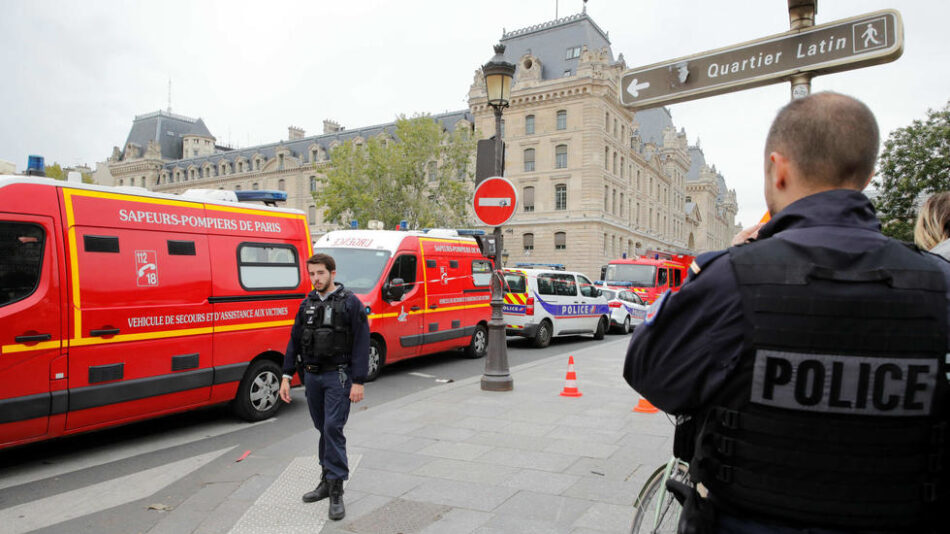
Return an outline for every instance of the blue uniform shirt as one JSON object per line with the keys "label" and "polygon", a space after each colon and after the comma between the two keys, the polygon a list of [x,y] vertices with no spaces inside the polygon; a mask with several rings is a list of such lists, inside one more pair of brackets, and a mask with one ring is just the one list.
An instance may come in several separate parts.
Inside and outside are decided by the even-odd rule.
{"label": "blue uniform shirt", "polygon": [[[650,323],[638,326],[630,342],[623,371],[626,382],[659,408],[672,414],[690,414],[703,407],[722,386],[739,361],[746,329],[737,282],[726,250],[699,255],[687,281],[678,292],[663,300]],[[776,238],[806,245],[829,247],[850,252],[861,252],[881,246],[886,239],[880,232],[880,224],[867,197],[855,190],[839,189],[813,194],[790,204],[759,230],[758,239]],[[933,260],[940,264],[950,284],[950,264],[934,255]]]}
{"label": "blue uniform shirt", "polygon": [[[350,293],[346,302],[345,307],[353,338],[353,344],[350,362],[350,370],[352,382],[358,384],[363,384],[368,373],[369,335],[368,321],[364,312],[362,303],[356,295]],[[304,310],[306,304],[309,298],[321,299],[320,295],[314,290],[301,303],[296,316],[284,357],[283,370],[284,375],[292,376],[296,367],[296,356],[299,350]],[[343,290],[343,284],[337,283],[334,292]]]}

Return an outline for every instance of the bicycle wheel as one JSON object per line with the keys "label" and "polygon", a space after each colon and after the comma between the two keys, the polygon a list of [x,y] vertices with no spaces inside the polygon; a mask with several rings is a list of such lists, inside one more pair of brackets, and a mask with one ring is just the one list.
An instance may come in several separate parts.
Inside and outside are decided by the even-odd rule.
{"label": "bicycle wheel", "polygon": [[[645,484],[638,497],[636,509],[630,534],[676,534],[681,506],[672,494],[665,489],[665,476],[671,465],[667,464],[657,469]],[[686,483],[691,485],[688,475],[688,466],[682,462],[676,460],[670,478]]]}

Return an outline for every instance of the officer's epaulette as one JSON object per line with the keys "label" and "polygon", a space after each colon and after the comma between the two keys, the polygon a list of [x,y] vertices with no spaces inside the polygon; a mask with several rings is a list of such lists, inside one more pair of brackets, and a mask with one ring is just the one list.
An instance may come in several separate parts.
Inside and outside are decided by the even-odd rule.
{"label": "officer's epaulette", "polygon": [[702,270],[704,268],[717,258],[726,254],[729,250],[720,250],[718,251],[714,251],[703,253],[695,257],[689,268],[689,277],[692,278],[698,275]]}

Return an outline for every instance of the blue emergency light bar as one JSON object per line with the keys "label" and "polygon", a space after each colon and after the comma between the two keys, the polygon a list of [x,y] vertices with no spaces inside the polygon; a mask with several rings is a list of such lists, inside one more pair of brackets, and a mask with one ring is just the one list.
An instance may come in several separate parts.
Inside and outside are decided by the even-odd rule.
{"label": "blue emergency light bar", "polygon": [[[486,235],[485,231],[480,229],[452,229],[460,236]],[[427,233],[431,231],[437,229],[431,228],[424,228],[420,231]]]}
{"label": "blue emergency light bar", "polygon": [[538,267],[545,267],[550,268],[556,270],[565,270],[565,264],[541,263],[534,263],[526,262],[524,263],[516,263],[515,267],[525,268]]}
{"label": "blue emergency light bar", "polygon": [[283,191],[271,190],[250,190],[248,191],[235,191],[238,201],[245,202],[249,202],[258,201],[263,202],[268,205],[276,205],[276,202],[285,202],[287,199],[287,193]]}
{"label": "blue emergency light bar", "polygon": [[29,176],[38,176],[45,177],[45,164],[43,156],[35,155],[29,155],[27,169],[25,174]]}

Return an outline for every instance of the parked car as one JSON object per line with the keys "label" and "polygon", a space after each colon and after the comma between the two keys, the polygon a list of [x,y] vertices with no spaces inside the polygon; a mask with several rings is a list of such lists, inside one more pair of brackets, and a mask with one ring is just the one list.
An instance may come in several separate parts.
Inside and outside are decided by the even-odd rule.
{"label": "parked car", "polygon": [[639,296],[631,290],[615,289],[602,289],[604,297],[608,299],[608,305],[610,309],[610,327],[612,331],[623,334],[630,334],[635,327],[643,322],[648,307]]}

